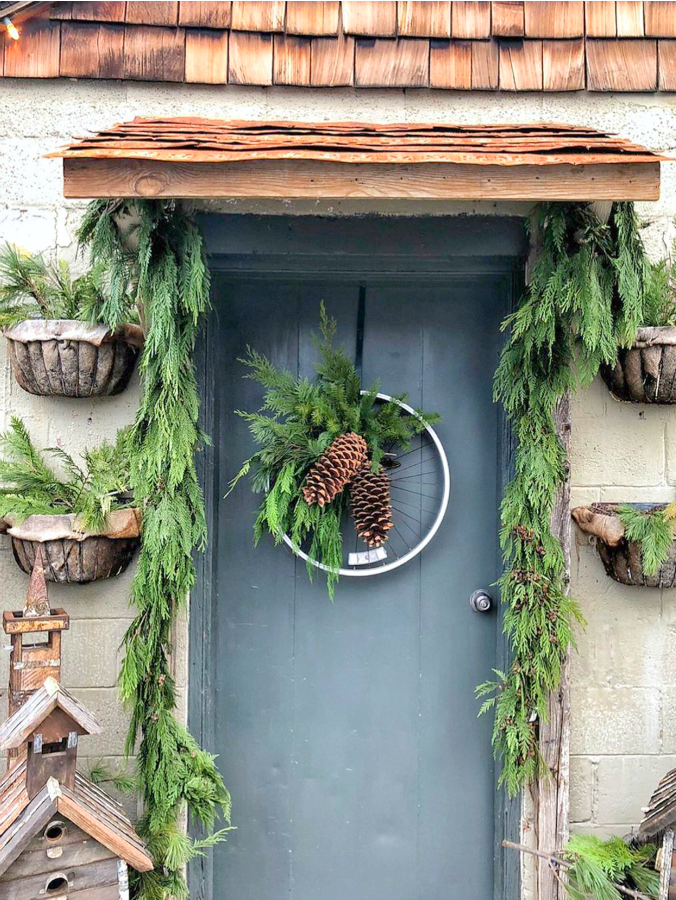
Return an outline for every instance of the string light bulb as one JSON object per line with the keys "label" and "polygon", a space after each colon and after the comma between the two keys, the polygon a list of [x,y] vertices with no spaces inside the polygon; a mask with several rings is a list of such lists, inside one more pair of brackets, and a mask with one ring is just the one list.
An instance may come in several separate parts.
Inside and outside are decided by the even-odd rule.
{"label": "string light bulb", "polygon": [[20,37],[20,33],[14,24],[8,16],[3,19],[3,24],[5,25],[7,32],[10,38],[15,41],[18,41]]}

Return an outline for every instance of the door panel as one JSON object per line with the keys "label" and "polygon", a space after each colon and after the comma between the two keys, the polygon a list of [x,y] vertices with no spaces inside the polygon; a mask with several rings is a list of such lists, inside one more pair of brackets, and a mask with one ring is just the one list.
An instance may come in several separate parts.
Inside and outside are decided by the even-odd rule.
{"label": "door panel", "polygon": [[322,298],[340,324],[340,338],[350,353],[355,347],[360,289],[364,299],[363,380],[393,394],[407,393],[411,403],[443,414],[438,431],[449,458],[452,482],[449,510],[440,531],[424,553],[398,570],[369,579],[341,579],[333,606],[320,578],[309,584],[303,563],[267,539],[254,551],[250,532],[258,500],[244,483],[218,507],[212,637],[215,653],[214,746],[233,800],[236,831],[214,854],[214,897],[218,900],[401,900],[455,898],[461,882],[464,900],[489,900],[494,890],[488,851],[493,845],[494,786],[489,717],[477,721],[474,688],[495,663],[497,616],[472,613],[467,600],[473,589],[490,585],[497,577],[497,528],[499,453],[498,412],[491,399],[491,383],[500,348],[499,322],[507,310],[510,291],[504,276],[474,273],[435,279],[323,279],[314,275],[294,280],[215,278],[217,369],[218,498],[252,446],[246,426],[232,411],[258,407],[262,393],[236,361],[250,345],[291,370],[311,375],[315,352],[310,339]]}

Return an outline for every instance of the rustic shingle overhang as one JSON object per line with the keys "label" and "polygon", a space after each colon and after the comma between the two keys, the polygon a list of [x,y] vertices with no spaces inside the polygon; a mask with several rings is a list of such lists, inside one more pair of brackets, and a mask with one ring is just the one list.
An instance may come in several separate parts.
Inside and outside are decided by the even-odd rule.
{"label": "rustic shingle overhang", "polygon": [[78,141],[49,156],[64,158],[64,196],[71,198],[328,198],[547,200],[658,200],[661,156],[617,136],[582,127],[556,124],[485,125],[325,123],[295,122],[247,122],[189,118],[135,119]]}

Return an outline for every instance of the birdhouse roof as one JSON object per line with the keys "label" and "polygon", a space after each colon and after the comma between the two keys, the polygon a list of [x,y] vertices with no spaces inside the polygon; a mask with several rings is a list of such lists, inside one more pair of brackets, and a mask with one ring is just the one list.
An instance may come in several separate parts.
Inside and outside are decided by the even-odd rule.
{"label": "birdhouse roof", "polygon": [[672,769],[662,778],[652,796],[648,806],[644,811],[644,817],[639,827],[639,835],[647,838],[652,837],[672,826],[676,823],[676,769]]}
{"label": "birdhouse roof", "polygon": [[42,687],[35,691],[23,705],[4,722],[0,729],[0,750],[16,749],[22,746],[30,736],[55,709],[59,708],[77,724],[84,734],[99,734],[102,729],[90,713],[52,677],[46,679]]}
{"label": "birdhouse roof", "polygon": [[0,876],[20,856],[32,838],[46,826],[55,814],[64,817],[88,834],[98,843],[140,872],[150,871],[154,866],[143,843],[120,805],[85,777],[77,773],[72,791],[53,778],[49,779],[42,790],[30,801],[26,789],[26,765],[25,761],[10,770],[0,784]]}

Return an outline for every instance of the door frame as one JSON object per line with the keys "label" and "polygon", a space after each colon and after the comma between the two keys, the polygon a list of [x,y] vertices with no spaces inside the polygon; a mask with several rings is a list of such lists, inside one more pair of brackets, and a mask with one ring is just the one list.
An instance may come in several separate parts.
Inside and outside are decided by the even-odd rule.
{"label": "door frame", "polygon": [[[384,216],[343,217],[234,215],[202,215],[200,224],[212,274],[266,278],[277,275],[287,280],[318,275],[376,276],[435,281],[453,275],[479,276],[486,274],[498,275],[514,306],[523,288],[528,245],[523,218],[495,216]],[[214,476],[219,463],[216,441],[197,455],[197,470],[204,497],[209,539],[204,552],[196,555],[196,584],[190,599],[188,686],[188,725],[200,746],[214,753],[214,696],[212,676],[217,655],[211,643],[212,604],[218,535]],[[510,799],[497,785],[501,767],[496,763],[494,849],[494,900],[518,900],[520,893],[520,855],[502,848],[503,839],[519,843],[521,824],[521,797]],[[218,417],[219,394],[214,363],[213,314],[205,316],[195,358],[200,394],[200,425],[207,434],[213,434]],[[191,862],[187,876],[192,900],[213,900],[213,869],[211,853]],[[500,411],[500,497],[513,472],[514,434]],[[504,610],[498,603],[496,667],[505,671],[510,663],[511,649],[502,629]],[[333,249],[326,251],[326,239],[318,250],[318,233],[329,231]]]}

